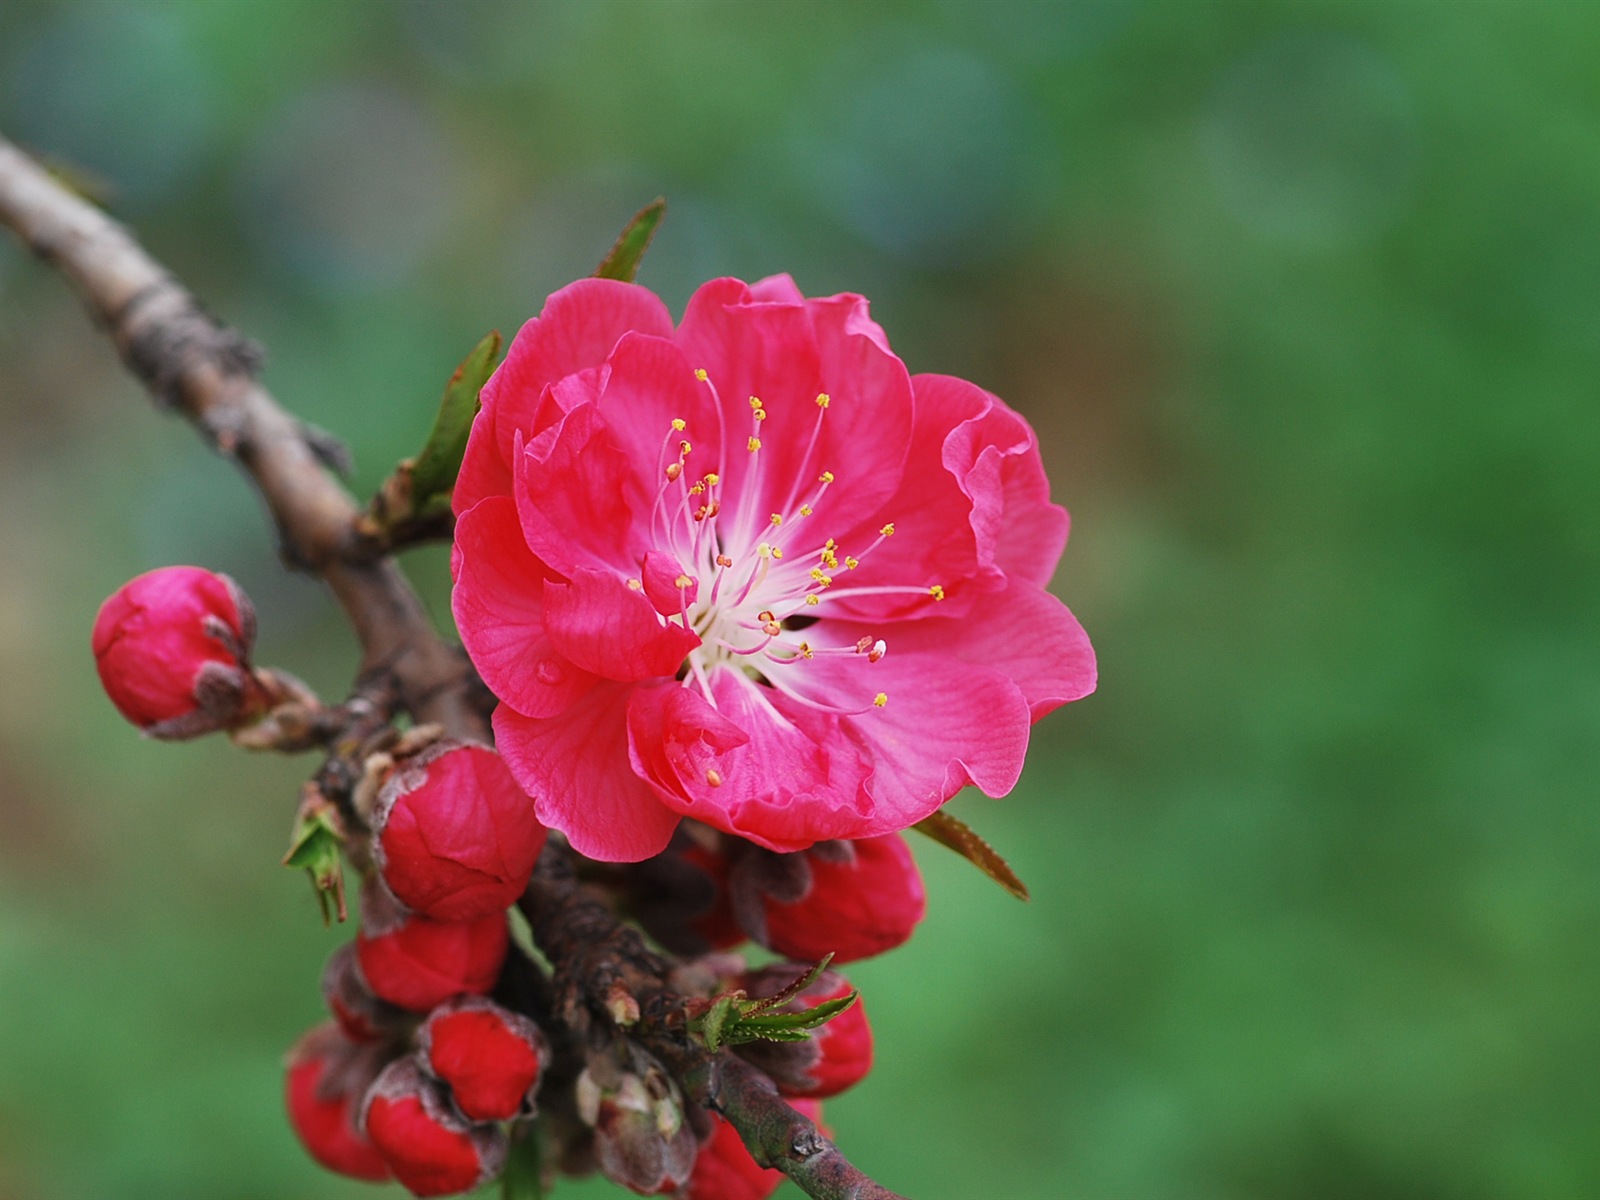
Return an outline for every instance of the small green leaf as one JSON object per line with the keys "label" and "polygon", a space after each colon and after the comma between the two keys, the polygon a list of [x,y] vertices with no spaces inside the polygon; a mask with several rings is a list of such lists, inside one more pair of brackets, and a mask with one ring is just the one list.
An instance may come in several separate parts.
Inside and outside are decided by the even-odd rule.
{"label": "small green leaf", "polygon": [[543,1200],[545,1193],[542,1176],[538,1126],[530,1125],[521,1137],[515,1137],[510,1146],[501,1182],[501,1200]]}
{"label": "small green leaf", "polygon": [[801,994],[823,973],[834,958],[834,954],[830,952],[805,973],[776,995],[747,1002],[743,1010],[746,1015],[754,1015],[769,1009],[779,1008],[793,1000]]}
{"label": "small green leaf", "polygon": [[982,837],[962,821],[941,809],[914,825],[915,829],[966,858],[1017,898],[1025,901],[1029,899],[1029,890],[1009,865]]}
{"label": "small green leaf", "polygon": [[742,994],[727,994],[718,997],[707,1012],[695,1022],[694,1028],[709,1051],[716,1052],[725,1042],[725,1030],[730,1020],[737,1020]]}
{"label": "small green leaf", "polygon": [[752,1002],[746,1001],[739,1006],[742,1011],[721,1030],[720,1042],[731,1045],[754,1041],[791,1042],[806,1041],[812,1031],[847,1009],[856,1001],[859,993],[852,991],[846,995],[829,1000],[799,1012],[787,1013],[771,1012],[747,1013]]}
{"label": "small green leaf", "polygon": [[496,366],[502,343],[500,332],[493,331],[482,339],[457,368],[447,385],[430,435],[411,468],[411,504],[414,512],[421,513],[437,498],[447,496],[458,474],[473,420],[479,408],[479,393]]}
{"label": "small green leaf", "polygon": [[318,900],[325,925],[329,924],[334,914],[341,923],[347,920],[341,852],[344,839],[336,808],[314,788],[308,785],[292,828],[290,848],[282,860],[282,866],[307,870]]}
{"label": "small green leaf", "polygon": [[665,212],[666,200],[659,197],[634,215],[595,272],[596,277],[630,282],[634,279],[643,256],[649,246]]}

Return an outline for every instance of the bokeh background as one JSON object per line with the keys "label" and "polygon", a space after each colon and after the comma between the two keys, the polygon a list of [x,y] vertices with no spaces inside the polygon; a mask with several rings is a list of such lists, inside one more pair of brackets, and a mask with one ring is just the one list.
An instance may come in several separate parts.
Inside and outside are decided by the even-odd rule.
{"label": "bokeh background", "polygon": [[[447,372],[486,329],[514,330],[555,287],[590,270],[628,215],[659,192],[672,208],[640,276],[677,308],[702,278],[791,271],[808,292],[863,291],[911,368],[967,375],[1029,415],[1075,532],[1055,585],[1094,636],[1104,680],[1097,695],[1047,718],[1015,794],[955,802],[1034,886],[1025,907],[931,842],[919,846],[933,905],[913,944],[856,970],[880,1037],[871,1081],[828,1107],[839,1140],[864,1167],[918,1200],[1410,1200],[1600,1196],[1600,822],[1595,783],[1600,712],[1600,12],[1579,0],[1456,4],[1009,0],[807,3],[432,0],[0,1],[0,130],[75,167],[217,311],[266,343],[279,398],[350,442],[362,495],[418,443]],[[128,576],[166,562],[204,563],[241,579],[262,610],[262,655],[338,695],[354,664],[349,636],[317,587],[281,572],[254,497],[177,422],[153,413],[59,280],[0,238],[0,1197],[329,1200],[377,1193],[323,1174],[299,1153],[280,1114],[280,1054],[319,1014],[318,969],[345,931],[323,931],[304,878],[277,867],[303,762],[244,758],[224,744],[152,745],[122,724],[96,689],[87,636],[99,600]],[[434,550],[407,564],[447,623],[446,559]],[[591,1200],[621,1194],[594,1181],[557,1192]]]}

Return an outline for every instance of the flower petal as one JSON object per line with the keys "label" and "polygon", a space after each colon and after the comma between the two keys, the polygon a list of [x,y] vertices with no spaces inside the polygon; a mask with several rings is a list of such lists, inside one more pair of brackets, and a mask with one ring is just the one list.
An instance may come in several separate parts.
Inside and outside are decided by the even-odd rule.
{"label": "flower petal", "polygon": [[629,587],[623,578],[611,572],[582,568],[572,571],[567,581],[547,580],[544,585],[545,627],[555,650],[580,667],[611,680],[636,681],[674,675],[688,653],[701,643],[697,635],[682,625],[664,621],[641,589]]}
{"label": "flower petal", "polygon": [[537,818],[545,825],[561,831],[577,852],[599,861],[632,862],[650,857],[664,850],[681,818],[660,803],[630,767],[627,744],[628,685],[602,683],[557,718],[530,719],[503,705],[493,715],[496,745],[522,787],[535,799]]}
{"label": "flower petal", "polygon": [[967,618],[929,618],[899,623],[884,631],[881,626],[828,623],[832,636],[846,643],[852,638],[885,636],[890,658],[907,653],[949,655],[975,665],[993,668],[1005,674],[1022,690],[1034,722],[1061,705],[1092,693],[1096,685],[1097,673],[1095,653],[1081,624],[1057,597],[1033,585],[1014,579],[1003,592],[984,596],[977,614]]}
{"label": "flower petal", "polygon": [[[876,805],[866,825],[848,836],[863,837],[900,830],[930,814],[970,781],[991,797],[1008,793],[1019,777],[1028,741],[1031,712],[1020,688],[997,669],[965,662],[944,652],[892,650],[881,662],[871,664],[864,655],[822,655],[788,669],[779,678],[780,686],[814,702],[857,711],[839,722],[842,731],[859,745],[874,766],[866,786]],[[811,631],[817,643],[841,643],[853,630],[824,621]],[[881,708],[873,702],[879,692],[888,698]]]}
{"label": "flower petal", "polygon": [[592,686],[596,677],[558,654],[544,629],[543,587],[548,575],[524,543],[514,503],[507,497],[489,497],[458,518],[452,562],[456,578],[451,605],[464,646],[486,685],[501,700],[528,717],[550,717],[562,711]]}
{"label": "flower petal", "polygon": [[581,567],[607,566],[620,573],[632,573],[648,547],[644,530],[636,527],[635,506],[641,485],[595,404],[581,404],[525,445],[519,432],[516,439],[516,502],[525,540],[534,554],[564,576]]}
{"label": "flower petal", "polygon": [[635,691],[629,710],[630,756],[636,772],[653,786],[664,804],[688,816],[781,853],[800,850],[819,840],[852,836],[871,819],[871,803],[863,788],[868,769],[856,746],[840,734],[837,720],[792,704],[787,698],[734,669],[721,668],[710,675],[716,708],[696,688],[676,683]]}

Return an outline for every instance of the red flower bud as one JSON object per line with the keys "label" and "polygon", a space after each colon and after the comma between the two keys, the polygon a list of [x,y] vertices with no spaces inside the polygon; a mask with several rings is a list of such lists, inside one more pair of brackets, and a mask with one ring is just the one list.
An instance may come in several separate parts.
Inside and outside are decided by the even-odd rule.
{"label": "red flower bud", "polygon": [[535,819],[533,801],[523,792],[498,754],[486,747],[445,740],[398,766],[381,789],[373,813],[374,855],[390,891],[412,910],[437,920],[467,921],[505,910],[523,893],[546,837],[546,829]]}
{"label": "red flower bud", "polygon": [[248,659],[255,632],[254,608],[229,577],[186,565],[149,571],[124,584],[102,604],[93,628],[92,645],[100,678],[107,694],[123,716],[150,736],[169,739],[189,738],[236,725],[254,715],[264,699],[249,670]]}
{"label": "red flower bud", "polygon": [[460,996],[433,1010],[418,1034],[419,1056],[430,1073],[449,1087],[458,1110],[469,1119],[482,1122],[508,1120],[532,1109],[532,1096],[549,1053],[546,1040],[534,1021],[477,996]]}
{"label": "red flower bud", "polygon": [[356,941],[359,968],[376,997],[413,1012],[425,1012],[460,993],[486,993],[494,986],[508,949],[509,937],[505,914],[497,912],[470,922],[440,922],[408,912],[384,894],[381,886],[368,886],[363,893],[363,927]]}
{"label": "red flower bud", "polygon": [[291,1053],[286,1072],[286,1105],[292,1128],[312,1158],[327,1169],[344,1175],[373,1182],[387,1181],[391,1175],[384,1158],[356,1126],[357,1108],[375,1072],[375,1064],[330,1023],[311,1031]]}
{"label": "red flower bud", "polygon": [[407,1012],[376,998],[361,972],[355,943],[345,943],[335,950],[326,964],[322,978],[322,987],[325,1003],[346,1036],[353,1041],[370,1043],[390,1040],[406,1027],[411,1018]]}
{"label": "red flower bud", "polygon": [[712,950],[725,950],[738,945],[746,940],[746,935],[737,923],[729,899],[728,888],[729,864],[726,858],[716,852],[696,844],[690,844],[681,853],[681,857],[706,877],[713,890],[712,898],[706,908],[691,920],[692,930],[706,940]]}
{"label": "red flower bud", "polygon": [[[746,1148],[737,1130],[721,1116],[712,1114],[713,1130],[710,1139],[701,1146],[688,1182],[674,1193],[678,1200],[765,1200],[777,1190],[785,1178],[782,1171],[760,1167]],[[815,1122],[821,1122],[822,1104],[811,1100],[797,1100],[791,1106]],[[660,1194],[670,1194],[669,1188]]]}
{"label": "red flower bud", "polygon": [[[860,995],[852,1005],[812,1031],[808,1041],[791,1043],[754,1042],[738,1047],[738,1053],[770,1075],[785,1097],[831,1098],[860,1082],[870,1071],[873,1061],[873,1037]],[[776,964],[745,976],[739,983],[752,998],[778,995],[809,968],[796,964]],[[847,978],[827,970],[796,998],[780,1008],[779,1012],[799,1012],[848,994],[853,989]]]}
{"label": "red flower bud", "polygon": [[471,1126],[452,1110],[439,1085],[426,1077],[412,1057],[396,1060],[378,1077],[367,1094],[361,1120],[367,1136],[383,1156],[396,1179],[417,1197],[452,1195],[469,1191],[497,1177],[503,1169],[507,1150],[507,1134],[495,1125]]}
{"label": "red flower bud", "polygon": [[925,914],[926,900],[923,884],[909,847],[898,833],[859,841],[822,843],[802,853],[811,878],[797,900],[787,903],[765,894],[762,899],[765,930],[751,931],[763,945],[794,960],[815,962],[831,952],[835,962],[845,963],[881,953],[904,943]]}

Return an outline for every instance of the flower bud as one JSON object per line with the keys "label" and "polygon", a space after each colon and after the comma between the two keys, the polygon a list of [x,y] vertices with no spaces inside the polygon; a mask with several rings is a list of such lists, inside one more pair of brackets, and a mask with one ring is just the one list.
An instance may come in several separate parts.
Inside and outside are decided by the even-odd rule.
{"label": "flower bud", "polygon": [[92,633],[92,646],[100,679],[109,698],[125,718],[152,737],[171,739],[189,738],[240,724],[264,707],[265,696],[253,679],[247,662],[255,633],[255,613],[248,599],[229,577],[190,566],[175,566],[150,571],[124,584],[101,605]]}
{"label": "flower bud", "polygon": [[641,1051],[635,1051],[631,1067],[622,1070],[604,1054],[592,1060],[576,1082],[576,1099],[580,1117],[594,1129],[594,1154],[599,1171],[613,1182],[642,1195],[663,1194],[683,1184],[690,1175],[696,1152],[696,1138],[685,1117],[680,1091],[665,1070]]}
{"label": "flower bud", "polygon": [[[860,1082],[869,1073],[873,1060],[873,1039],[861,996],[854,1003],[812,1031],[806,1041],[778,1043],[759,1041],[738,1046],[737,1053],[769,1075],[784,1096],[820,1099],[835,1096]],[[786,989],[810,968],[797,964],[773,964],[738,981],[751,998],[773,997]],[[825,971],[795,998],[775,1011],[799,1012],[847,995],[853,989],[848,980],[833,971]]]}
{"label": "flower bud", "polygon": [[426,1012],[460,993],[486,993],[494,986],[508,949],[509,937],[505,915],[497,912],[470,922],[439,922],[408,912],[377,886],[369,885],[363,892],[363,927],[356,941],[359,968],[375,997],[412,1012]]}
{"label": "flower bud", "polygon": [[285,1086],[287,1111],[294,1132],[313,1159],[327,1169],[350,1177],[375,1182],[387,1181],[391,1175],[384,1158],[356,1126],[357,1108],[379,1065],[367,1053],[343,1037],[331,1023],[312,1030],[291,1053],[287,1066]]}
{"label": "flower bud", "polygon": [[372,816],[374,857],[391,892],[412,910],[436,920],[466,921],[503,911],[523,893],[547,834],[535,817],[533,801],[524,793],[499,755],[487,747],[443,740],[396,767],[380,790]]}
{"label": "flower bud", "polygon": [[503,1169],[508,1146],[506,1133],[497,1125],[471,1125],[453,1111],[440,1086],[425,1076],[413,1057],[396,1060],[378,1077],[367,1094],[361,1118],[365,1132],[399,1182],[419,1198],[465,1193],[497,1177]]}
{"label": "flower bud", "polygon": [[377,998],[372,992],[361,972],[355,943],[345,943],[336,949],[327,961],[322,978],[322,987],[325,1003],[346,1036],[353,1041],[369,1043],[393,1039],[413,1020],[407,1012]]}
{"label": "flower bud", "polygon": [[434,1009],[418,1034],[419,1058],[431,1074],[449,1087],[458,1110],[470,1120],[484,1122],[508,1120],[532,1111],[534,1091],[550,1052],[545,1037],[533,1021],[478,996],[460,996]]}
{"label": "flower bud", "polygon": [[765,928],[749,931],[763,944],[786,957],[812,963],[831,953],[840,964],[879,954],[905,942],[925,914],[926,900],[923,884],[909,847],[899,834],[855,841],[822,843],[801,853],[809,875],[797,899],[787,902],[763,893],[760,916]]}
{"label": "flower bud", "polygon": [[[688,1182],[674,1193],[678,1200],[766,1200],[781,1186],[785,1177],[780,1170],[761,1167],[756,1163],[734,1126],[721,1116],[712,1114],[713,1130],[711,1138],[701,1146]],[[815,1122],[820,1122],[822,1106],[817,1101],[797,1100],[791,1106]]]}

